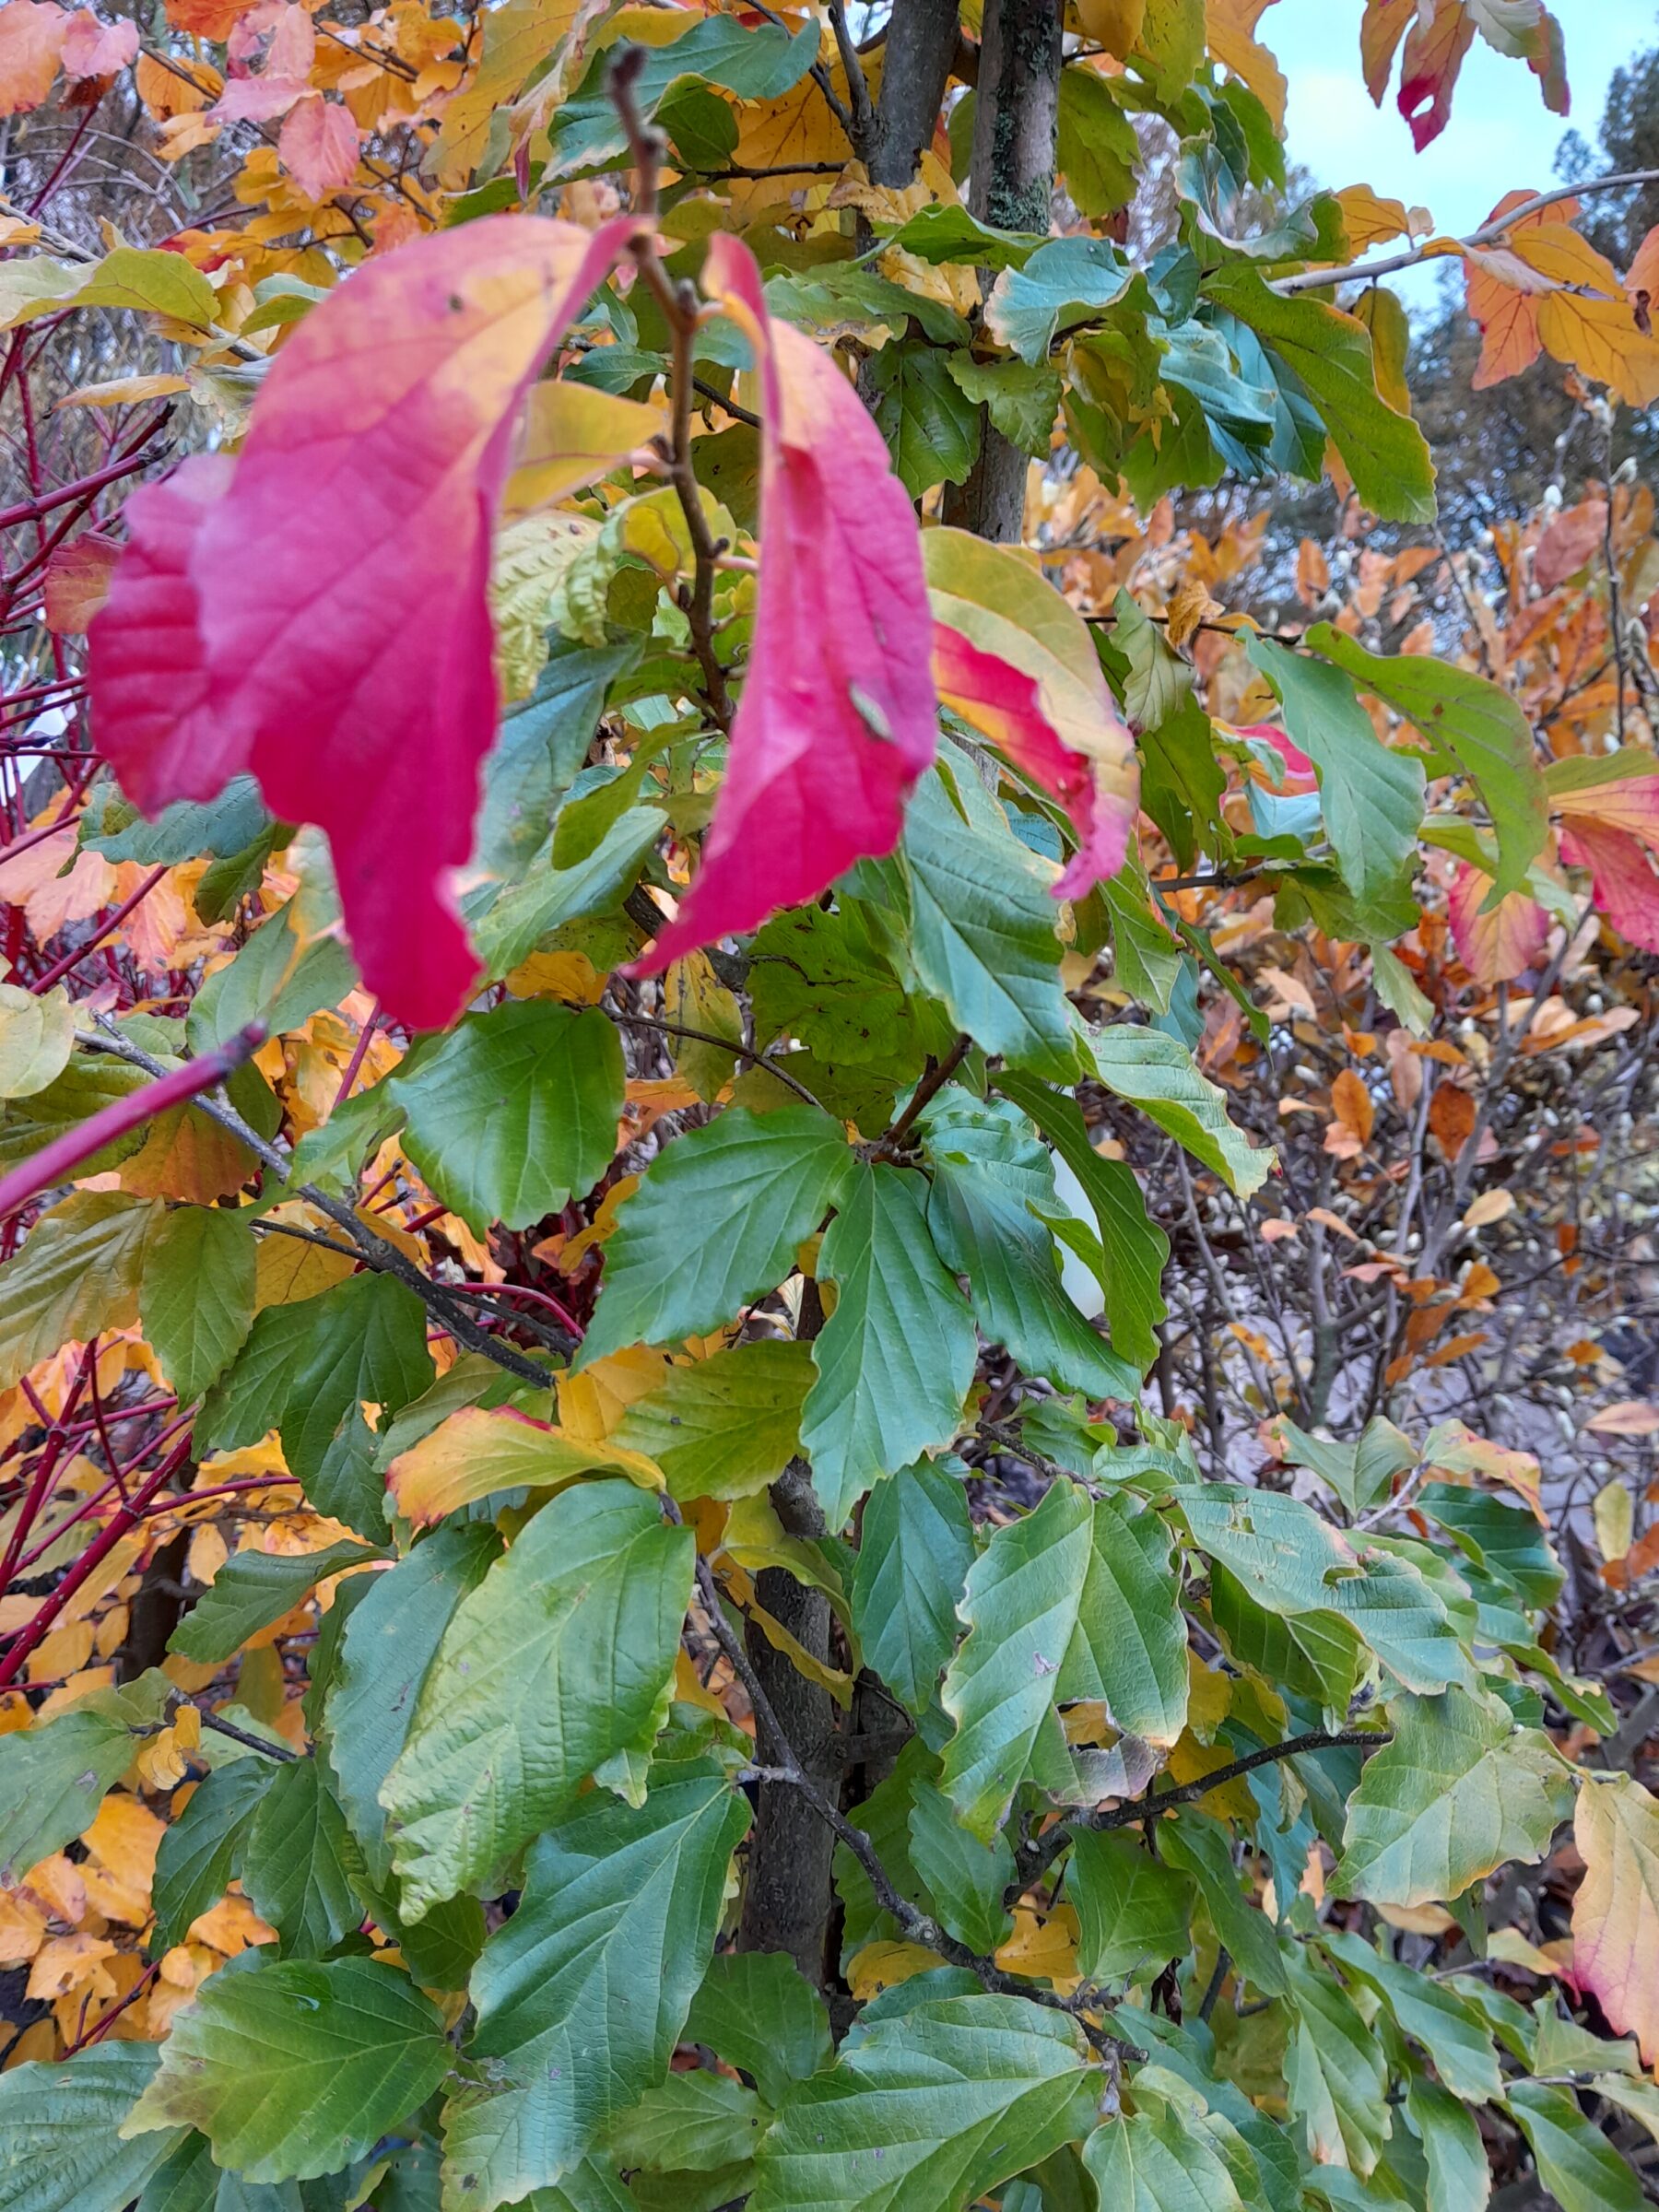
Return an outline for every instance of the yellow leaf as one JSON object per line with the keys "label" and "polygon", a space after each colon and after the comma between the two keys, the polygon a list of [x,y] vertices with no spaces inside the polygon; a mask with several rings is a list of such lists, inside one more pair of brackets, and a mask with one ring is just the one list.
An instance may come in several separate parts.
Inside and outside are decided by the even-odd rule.
{"label": "yellow leaf", "polygon": [[603,994],[606,981],[586,954],[577,951],[535,952],[504,978],[504,986],[510,994],[520,999],[544,996],[580,1006],[596,1006]]}
{"label": "yellow leaf", "polygon": [[1467,1208],[1463,1218],[1464,1226],[1474,1229],[1485,1227],[1503,1218],[1515,1208],[1513,1194],[1508,1188],[1497,1188],[1481,1194]]}
{"label": "yellow leaf", "polygon": [[0,1968],[13,1968],[32,1959],[44,1941],[47,1921],[46,1912],[35,1900],[19,1889],[0,1890]]}
{"label": "yellow leaf", "polygon": [[1254,39],[1255,25],[1273,0],[1206,0],[1206,40],[1210,52],[1263,102],[1277,132],[1283,132],[1288,84],[1273,54]]}
{"label": "yellow leaf", "polygon": [[1552,1977],[1563,1974],[1565,1962],[1556,1959],[1514,1928],[1494,1930],[1488,1935],[1487,1946],[1488,1956],[1543,1977]]}
{"label": "yellow leaf", "polygon": [[1029,1906],[1018,1906],[1014,1911],[1015,1932],[995,1952],[995,1961],[1006,1971],[1052,1982],[1060,1994],[1065,1994],[1079,1983],[1077,1961],[1078,1923],[1074,1907],[1064,1903],[1055,1907],[1042,1919]]}
{"label": "yellow leaf", "polygon": [[154,1877],[158,1851],[165,1830],[165,1824],[135,1796],[122,1790],[108,1794],[81,1839],[92,1854],[113,1875],[147,1894]]}
{"label": "yellow leaf", "polygon": [[[260,1235],[255,1274],[255,1312],[307,1299],[335,1286],[355,1271],[356,1260],[350,1253],[330,1251],[307,1240],[281,1233],[280,1229],[272,1229]],[[265,1222],[299,1228],[340,1242],[343,1233],[326,1217],[301,1201],[294,1200],[271,1207],[263,1218]]]}
{"label": "yellow leaf", "polygon": [[1553,292],[1536,302],[1537,330],[1545,348],[1557,359],[1609,386],[1619,398],[1633,407],[1646,407],[1659,397],[1659,338],[1643,335],[1637,325],[1634,311],[1622,294],[1617,299],[1589,298],[1575,292]]}
{"label": "yellow leaf", "polygon": [[1189,1685],[1188,1726],[1197,1742],[1206,1747],[1214,1743],[1220,1725],[1231,1708],[1233,1686],[1231,1678],[1220,1670],[1210,1668],[1189,1648],[1188,1658]]}
{"label": "yellow leaf", "polygon": [[796,1671],[826,1690],[843,1711],[850,1710],[854,1688],[853,1676],[834,1668],[809,1653],[792,1633],[759,1603],[752,1580],[745,1569],[729,1562],[723,1572],[732,1596],[773,1649],[787,1657]]}
{"label": "yellow leaf", "polygon": [[867,2002],[885,1990],[945,1963],[939,1955],[924,1947],[894,1941],[879,1941],[865,1945],[848,1963],[848,1983],[853,1994],[859,2002]]}
{"label": "yellow leaf", "polygon": [[1076,12],[1085,36],[1121,60],[1127,59],[1140,40],[1147,13],[1147,0],[1075,0]]}
{"label": "yellow leaf", "polygon": [[667,427],[665,415],[658,409],[582,384],[555,380],[533,386],[515,450],[514,467],[505,493],[505,517],[509,520],[560,500],[607,475],[623,459]]}
{"label": "yellow leaf", "polygon": [[85,385],[57,400],[56,410],[73,407],[112,407],[126,406],[187,392],[191,389],[188,378],[171,372],[127,376]]}
{"label": "yellow leaf", "polygon": [[[560,1373],[557,1384],[559,1423],[566,1435],[589,1443],[600,1443],[615,1430],[630,1405],[660,1387],[668,1371],[668,1360],[664,1353],[641,1345],[595,1360],[578,1374]],[[600,1206],[601,1217],[616,1194],[614,1190]],[[631,1188],[638,1179],[625,1179]]]}
{"label": "yellow leaf", "polygon": [[489,594],[497,638],[497,656],[504,695],[509,700],[530,696],[547,656],[546,634],[553,594],[569,568],[597,538],[601,525],[591,517],[560,512],[530,515],[498,533],[492,558]]}
{"label": "yellow leaf", "polygon": [[663,1472],[643,1454],[581,1439],[506,1410],[489,1411],[469,1406],[453,1415],[393,1462],[387,1481],[400,1512],[418,1524],[427,1524],[493,1492],[523,1488],[554,1491],[590,1473],[621,1473],[643,1488],[665,1488]]}
{"label": "yellow leaf", "polygon": [[66,1065],[73,1047],[74,1018],[66,992],[60,986],[40,996],[11,983],[0,983],[0,1098],[14,1099],[32,1096],[53,1082]]}
{"label": "yellow leaf", "polygon": [[114,1957],[117,1947],[108,1939],[85,1932],[77,1932],[46,1940],[35,1955],[25,1991],[30,2000],[51,2003],[76,1989],[92,1977],[103,1960]]}
{"label": "yellow leaf", "polygon": [[1335,194],[1343,213],[1344,225],[1349,253],[1356,257],[1368,253],[1374,247],[1408,232],[1408,210],[1401,200],[1380,196],[1367,184],[1347,187]]}
{"label": "yellow leaf", "polygon": [[[1232,1763],[1233,1755],[1228,1748],[1203,1746],[1189,1729],[1177,1742],[1169,1755],[1168,1772],[1171,1783],[1179,1786],[1201,1780],[1205,1776]],[[1202,1810],[1217,1818],[1248,1822],[1255,1818],[1255,1804],[1245,1777],[1237,1777],[1207,1793],[1197,1801]]]}
{"label": "yellow leaf", "polygon": [[265,1923],[243,1896],[232,1892],[195,1919],[187,1932],[189,1939],[207,1945],[228,1957],[235,1957],[246,1948],[277,1941],[276,1931]]}
{"label": "yellow leaf", "polygon": [[1659,2063],[1659,1804],[1635,1781],[1622,1775],[1607,1781],[1586,1778],[1581,1787],[1575,1822],[1575,1841],[1586,1869],[1572,1907],[1572,1976],[1576,1986],[1594,1994],[1614,2033],[1635,2032],[1645,2065]]}
{"label": "yellow leaf", "polygon": [[444,106],[441,134],[435,150],[435,169],[441,182],[452,185],[464,182],[483,159],[494,112],[517,95],[535,69],[571,31],[583,9],[583,0],[508,0],[506,5],[485,16],[482,56],[474,79],[453,95]]}
{"label": "yellow leaf", "polygon": [[1604,1560],[1609,1563],[1624,1559],[1630,1549],[1633,1539],[1634,1507],[1630,1492],[1622,1481],[1615,1478],[1600,1488],[1594,1500],[1593,1516],[1597,1541]]}

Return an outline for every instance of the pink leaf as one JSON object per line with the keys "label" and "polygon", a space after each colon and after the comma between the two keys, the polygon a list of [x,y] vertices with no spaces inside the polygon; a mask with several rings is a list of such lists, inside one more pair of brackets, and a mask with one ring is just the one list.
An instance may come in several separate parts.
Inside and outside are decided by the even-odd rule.
{"label": "pink leaf", "polygon": [[261,123],[283,114],[309,94],[311,88],[302,80],[253,76],[229,78],[209,113],[211,120],[221,123],[243,121]]}
{"label": "pink leaf", "polygon": [[1571,830],[1561,832],[1562,857],[1590,870],[1595,907],[1634,947],[1659,954],[1659,881],[1643,843],[1635,835],[1607,820],[1585,816],[1575,818]]}
{"label": "pink leaf", "polygon": [[494,735],[497,703],[486,588],[492,524],[507,470],[513,415],[525,389],[576,311],[620,257],[639,223],[620,217],[592,235],[569,223],[503,216],[432,235],[361,267],[300,324],[270,370],[239,461],[198,459],[128,502],[134,536],[90,634],[92,694],[100,743],[128,794],[149,812],[180,796],[206,796],[239,769],[251,768],[274,815],[318,824],[329,834],[347,924],[367,986],[400,1022],[437,1027],[461,1010],[478,971],[455,912],[449,877],[469,855],[480,762]]}
{"label": "pink leaf", "polygon": [[759,366],[766,426],[761,480],[761,575],[753,643],[723,785],[697,877],[679,912],[640,967],[648,974],[715,938],[757,925],[771,911],[814,898],[860,858],[887,854],[899,841],[908,794],[935,755],[937,713],[928,662],[931,626],[916,519],[875,424],[830,355],[791,326],[769,321],[754,256],[738,241],[719,235],[710,246],[703,283],[749,335]]}
{"label": "pink leaf", "polygon": [[1539,903],[1522,892],[1508,894],[1491,912],[1481,912],[1494,879],[1470,863],[1460,864],[1448,900],[1451,930],[1459,957],[1473,978],[1487,984],[1515,980],[1538,960],[1548,934],[1548,914]]}
{"label": "pink leaf", "polygon": [[288,115],[278,139],[277,155],[301,191],[311,201],[319,202],[350,185],[356,174],[361,137],[355,119],[345,106],[313,95],[300,101]]}
{"label": "pink leaf", "polygon": [[26,112],[41,105],[47,97],[57,74],[68,20],[64,10],[46,0],[8,0],[0,10],[0,116]]}
{"label": "pink leaf", "polygon": [[78,79],[112,76],[133,61],[138,53],[140,41],[137,25],[129,19],[108,25],[88,8],[82,8],[70,17],[64,36],[61,59],[65,74]]}
{"label": "pink leaf", "polygon": [[999,655],[982,650],[944,622],[935,622],[932,674],[941,700],[994,742],[1014,764],[1062,804],[1077,831],[1079,848],[1053,888],[1056,898],[1081,898],[1097,882],[1115,875],[1123,865],[1136,808],[1124,795],[1111,794],[1098,782],[1093,762],[1065,746],[1042,709],[1038,683]]}

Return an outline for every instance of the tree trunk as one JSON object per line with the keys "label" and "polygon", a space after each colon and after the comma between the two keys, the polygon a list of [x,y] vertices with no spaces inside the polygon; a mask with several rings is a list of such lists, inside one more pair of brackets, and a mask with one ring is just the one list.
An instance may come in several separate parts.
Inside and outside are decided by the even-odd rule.
{"label": "tree trunk", "polygon": [[[751,1832],[737,1948],[746,1951],[783,1951],[791,1956],[814,1986],[823,1990],[830,1975],[825,1947],[832,1901],[833,1834],[802,1792],[790,1784],[761,1783]],[[751,1624],[746,1632],[747,1653],[780,1724],[805,1772],[833,1799],[840,1794],[840,1771],[830,1749],[834,1730],[834,1711],[828,1692],[806,1677]],[[814,1658],[829,1659],[831,1612],[824,1594],[802,1585],[785,1569],[767,1568],[757,1578],[758,1601]],[[788,1534],[806,1537],[822,1535],[826,1529],[805,1462],[796,1459],[771,1488],[771,1498]],[[763,1733],[757,1747],[763,1761],[770,1753]]]}
{"label": "tree trunk", "polygon": [[877,110],[876,135],[867,163],[873,184],[903,189],[912,182],[922,156],[932,140],[959,37],[959,0],[895,0],[883,54],[883,73]]}
{"label": "tree trunk", "polygon": [[[1049,229],[1055,160],[1064,0],[985,0],[968,203],[974,216],[997,228],[1041,233]],[[943,520],[998,542],[1018,542],[1022,535],[1029,457],[982,418],[980,456],[963,486],[945,488]]]}

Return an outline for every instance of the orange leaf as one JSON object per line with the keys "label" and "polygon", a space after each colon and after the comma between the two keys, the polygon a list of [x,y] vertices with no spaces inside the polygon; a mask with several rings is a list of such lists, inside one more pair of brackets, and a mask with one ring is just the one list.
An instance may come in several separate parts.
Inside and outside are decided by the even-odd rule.
{"label": "orange leaf", "polygon": [[68,22],[65,11],[45,0],[11,0],[0,12],[0,116],[24,112],[42,104],[55,78]]}
{"label": "orange leaf", "polygon": [[1659,2062],[1659,1805],[1637,1782],[1622,1775],[1608,1781],[1586,1780],[1580,1791],[1573,1835],[1586,1871],[1573,1902],[1571,1979],[1580,1989],[1593,1994],[1615,2033],[1635,2032],[1645,2065]]}
{"label": "orange leaf", "polygon": [[1351,1069],[1343,1069],[1335,1079],[1332,1088],[1333,1107],[1338,1122],[1362,1147],[1370,1141],[1374,1123],[1374,1102],[1362,1078]]}
{"label": "orange leaf", "polygon": [[1455,1160],[1474,1130],[1477,1115],[1476,1102],[1470,1094],[1454,1084],[1442,1082],[1437,1088],[1430,1106],[1430,1127],[1447,1158]]}
{"label": "orange leaf", "polygon": [[1347,187],[1335,195],[1342,209],[1349,254],[1359,256],[1408,230],[1408,214],[1403,201],[1379,196],[1368,184]]}

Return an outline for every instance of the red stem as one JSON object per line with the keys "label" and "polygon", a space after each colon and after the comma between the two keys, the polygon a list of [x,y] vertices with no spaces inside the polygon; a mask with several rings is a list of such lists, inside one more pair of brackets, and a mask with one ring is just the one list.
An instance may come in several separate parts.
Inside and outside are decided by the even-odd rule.
{"label": "red stem", "polygon": [[125,1502],[68,1571],[27,1627],[17,1634],[0,1663],[0,1688],[9,1687],[69,1600],[124,1536],[142,1520],[144,1509],[190,1455],[191,1441],[188,1435],[130,1501]]}
{"label": "red stem", "polygon": [[29,987],[35,995],[44,994],[116,930],[168,873],[167,865],[155,868],[121,906],[114,910],[91,936],[58,960]]}
{"label": "red stem", "polygon": [[[17,1571],[23,1573],[57,1543],[67,1530],[101,1507],[119,1486],[112,1479],[86,1500],[52,1535],[19,1559]],[[129,1461],[123,1469],[124,1475],[132,1475],[140,1460],[161,1448],[194,1418],[194,1409],[171,1423]]]}
{"label": "red stem", "polygon": [[368,1051],[373,1032],[380,1019],[381,1009],[378,1000],[364,1023],[344,1074],[335,1102],[336,1107],[344,1103],[350,1094]]}
{"label": "red stem", "polygon": [[266,1032],[264,1023],[247,1024],[231,1041],[113,1102],[23,1161],[0,1180],[0,1218],[20,1207],[40,1193],[67,1180],[78,1165],[105,1146],[171,1107],[187,1101],[221,1081],[263,1044]]}
{"label": "red stem", "polygon": [[9,528],[29,521],[39,519],[46,513],[134,473],[147,465],[147,457],[140,455],[110,465],[45,496],[23,500],[6,510],[0,510],[0,528]]}

